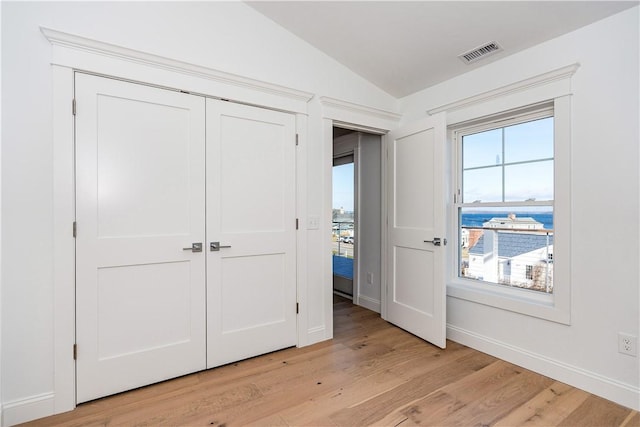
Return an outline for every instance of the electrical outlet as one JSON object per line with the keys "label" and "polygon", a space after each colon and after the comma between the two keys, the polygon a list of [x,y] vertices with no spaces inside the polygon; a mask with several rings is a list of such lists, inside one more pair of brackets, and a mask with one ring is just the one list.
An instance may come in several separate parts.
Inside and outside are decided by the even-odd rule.
{"label": "electrical outlet", "polygon": [[367,275],[367,284],[373,284],[373,274],[372,272],[368,272]]}
{"label": "electrical outlet", "polygon": [[629,355],[633,356],[637,356],[637,350],[638,340],[637,336],[632,335],[620,332],[618,335],[618,349],[620,353]]}
{"label": "electrical outlet", "polygon": [[319,216],[315,216],[311,215],[307,217],[307,229],[311,230],[315,230],[319,229],[320,224],[320,220]]}

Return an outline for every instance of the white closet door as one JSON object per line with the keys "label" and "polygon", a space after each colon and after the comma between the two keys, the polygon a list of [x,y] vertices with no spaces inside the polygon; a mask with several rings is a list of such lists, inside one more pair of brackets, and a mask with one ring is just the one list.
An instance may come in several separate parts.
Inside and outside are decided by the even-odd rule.
{"label": "white closet door", "polygon": [[296,333],[295,208],[295,117],[289,114],[242,105],[207,99],[207,106],[207,326],[207,366],[212,367],[295,345],[297,341]]}
{"label": "white closet door", "polygon": [[445,261],[445,235],[444,148],[446,127],[444,113],[419,121],[392,132],[387,137],[389,162],[388,187],[388,276],[386,320],[442,348],[446,346],[446,289],[444,277]]}
{"label": "white closet door", "polygon": [[203,369],[206,365],[205,298],[205,252],[191,252],[192,243],[204,243],[205,209],[205,98],[78,73],[76,77],[77,259],[77,401],[82,402]]}

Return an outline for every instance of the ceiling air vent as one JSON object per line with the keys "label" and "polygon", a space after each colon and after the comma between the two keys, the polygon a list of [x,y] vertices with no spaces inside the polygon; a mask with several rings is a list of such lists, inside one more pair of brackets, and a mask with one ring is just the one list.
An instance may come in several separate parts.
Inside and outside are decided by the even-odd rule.
{"label": "ceiling air vent", "polygon": [[501,46],[496,42],[491,42],[464,53],[458,56],[464,63],[469,64],[477,61],[498,52],[502,50]]}

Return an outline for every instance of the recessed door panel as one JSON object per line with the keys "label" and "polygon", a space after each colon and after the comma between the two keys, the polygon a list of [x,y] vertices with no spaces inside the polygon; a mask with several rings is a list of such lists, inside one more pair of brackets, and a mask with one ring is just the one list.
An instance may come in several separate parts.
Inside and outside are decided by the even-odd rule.
{"label": "recessed door panel", "polygon": [[256,232],[285,231],[285,209],[291,209],[286,204],[290,196],[283,185],[290,168],[286,163],[288,156],[287,149],[291,150],[290,143],[290,136],[286,134],[287,129],[281,125],[250,117],[239,117],[232,115],[221,115],[220,120],[220,187],[221,231],[229,233],[237,232],[244,233]]}
{"label": "recessed door panel", "polygon": [[222,263],[222,287],[221,300],[222,334],[230,334],[241,331],[284,322],[287,318],[286,295],[286,254],[267,254],[248,257],[223,258]]}
{"label": "recessed door panel", "polygon": [[427,316],[432,316],[434,307],[434,284],[433,269],[434,261],[432,252],[397,246],[394,253],[394,270],[395,274],[393,282],[393,302]]}
{"label": "recessed door panel", "polygon": [[434,218],[433,206],[434,188],[433,165],[427,162],[433,158],[434,145],[433,141],[434,129],[428,129],[421,132],[409,135],[399,139],[394,145],[396,167],[394,168],[395,178],[394,188],[395,196],[395,205],[394,226],[401,228],[428,229],[433,228]]}
{"label": "recessed door panel", "polygon": [[192,110],[183,106],[153,103],[106,94],[97,94],[97,173],[98,233],[101,238],[109,237],[148,236],[174,234],[188,234],[190,223],[190,148],[188,144],[179,144],[190,133]]}
{"label": "recessed door panel", "polygon": [[[98,338],[98,359],[104,360],[157,349],[169,345],[185,343],[191,340],[190,311],[191,300],[189,283],[191,264],[187,261],[166,263],[122,266],[98,269],[98,304],[97,308]],[[114,335],[113,331],[128,331]]]}

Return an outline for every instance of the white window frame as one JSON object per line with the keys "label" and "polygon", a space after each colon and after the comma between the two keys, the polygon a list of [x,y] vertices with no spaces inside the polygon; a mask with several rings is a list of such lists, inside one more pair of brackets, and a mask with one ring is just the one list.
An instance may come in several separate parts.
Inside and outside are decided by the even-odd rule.
{"label": "white window frame", "polygon": [[570,202],[571,144],[570,95],[556,98],[515,109],[473,119],[451,125],[448,132],[451,157],[451,180],[453,193],[457,193],[461,176],[461,167],[458,155],[456,132],[474,127],[487,129],[506,126],[514,122],[522,122],[524,117],[534,117],[539,112],[541,117],[553,110],[554,120],[554,292],[550,294],[458,277],[459,265],[459,256],[458,205],[452,200],[448,208],[449,235],[452,241],[448,253],[447,292],[449,296],[564,324],[570,324],[571,268],[570,251],[571,239]]}

